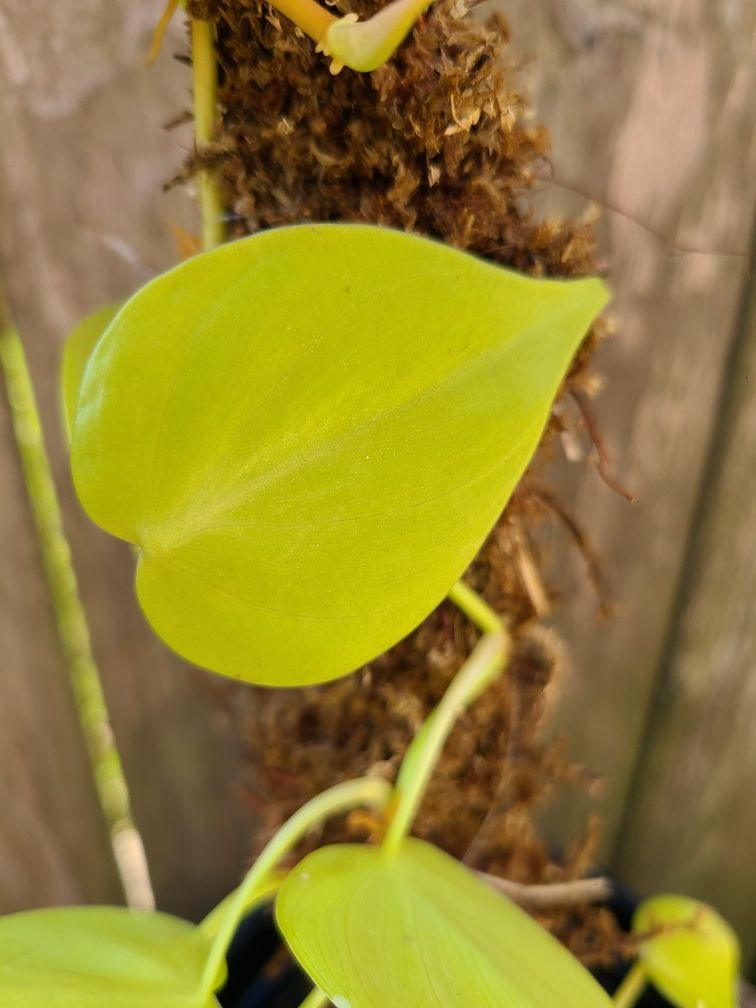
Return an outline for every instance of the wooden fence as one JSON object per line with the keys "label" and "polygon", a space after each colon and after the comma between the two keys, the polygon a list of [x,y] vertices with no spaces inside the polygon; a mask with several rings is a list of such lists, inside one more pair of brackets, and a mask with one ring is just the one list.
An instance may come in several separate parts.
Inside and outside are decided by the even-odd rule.
{"label": "wooden fence", "polygon": [[[712,900],[741,932],[749,958],[756,947],[756,538],[756,311],[749,263],[756,202],[756,10],[750,0],[541,0],[497,0],[513,27],[512,59],[525,65],[540,116],[553,132],[555,184],[544,197],[544,206],[578,213],[591,199],[604,206],[601,240],[613,277],[618,334],[599,353],[608,388],[599,401],[598,416],[618,474],[638,497],[633,506],[608,490],[588,467],[564,465],[553,477],[588,529],[610,579],[618,611],[613,619],[596,623],[581,569],[560,549],[554,565],[566,599],[558,618],[576,657],[558,709],[580,759],[607,776],[605,858],[618,875],[641,891],[682,890]],[[232,695],[208,707],[208,676],[185,668],[152,637],[134,606],[128,553],[89,525],[74,502],[58,425],[56,377],[61,340],[74,320],[96,305],[122,297],[174,258],[169,223],[188,223],[192,208],[160,191],[189,137],[162,127],[187,105],[188,74],[167,56],[148,72],[142,58],[161,0],[69,0],[64,9],[50,0],[6,0],[0,11],[0,249],[3,279],[29,357],[98,659],[161,906],[194,917],[234,883],[242,866],[249,828],[239,796],[240,758]],[[3,811],[0,833],[0,912],[54,902],[118,899],[117,879],[80,740],[4,399],[0,395],[0,668],[0,771]],[[575,811],[565,811],[558,828],[566,830]],[[176,33],[166,49],[183,47]]]}

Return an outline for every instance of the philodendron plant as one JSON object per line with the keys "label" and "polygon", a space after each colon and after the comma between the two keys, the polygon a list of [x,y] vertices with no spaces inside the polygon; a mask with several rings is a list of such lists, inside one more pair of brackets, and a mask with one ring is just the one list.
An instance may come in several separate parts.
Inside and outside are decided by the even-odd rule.
{"label": "philodendron plant", "polygon": [[[275,899],[279,930],[322,997],[353,1008],[520,1003],[585,1008],[608,998],[577,961],[529,917],[446,854],[407,835],[436,759],[457,714],[504,667],[508,637],[496,614],[459,580],[497,518],[538,443],[557,389],[581,339],[608,297],[600,280],[556,281],[525,278],[426,239],[366,225],[308,225],[265,232],[198,255],[148,284],[119,310],[105,310],[73,335],[64,371],[74,481],[82,504],[96,523],[137,548],[136,591],[147,618],[170,647],[198,665],[253,683],[291,687],[344,675],[399,641],[448,595],[480,626],[482,638],[408,752],[395,786],[372,777],[339,785],[304,807],[272,840],[237,891],[197,928],[164,915],[115,908],[33,911],[0,920],[0,981],[12,1002],[28,1006],[210,1006],[223,982],[226,950],[241,918],[263,900]],[[372,844],[323,847],[284,876],[281,859],[317,821],[355,806],[370,806],[376,825]]]}
{"label": "philodendron plant", "polygon": [[[106,308],[80,325],[69,342],[62,376],[74,482],[82,504],[95,522],[136,549],[136,592],[148,621],[169,646],[192,662],[224,675],[263,685],[294,688],[348,674],[398,642],[448,596],[480,630],[480,640],[405,755],[396,783],[370,777],[339,784],[302,807],[274,836],[242,882],[198,927],[158,912],[96,907],[31,911],[0,918],[0,1001],[30,1008],[212,1008],[225,979],[227,949],[244,915],[272,900],[281,935],[314,986],[306,1008],[330,1002],[340,1008],[607,1008],[609,998],[575,958],[521,909],[445,853],[408,835],[429,778],[458,713],[505,667],[507,631],[497,614],[460,579],[505,506],[539,441],[557,390],[583,337],[608,300],[600,280],[557,281],[527,278],[421,237],[363,225],[317,224],[273,230],[217,247],[217,196],[204,178],[205,251],[151,282],[123,306]],[[334,17],[310,0],[278,2],[339,62],[363,69],[386,57],[425,3],[399,0],[363,27]],[[316,824],[354,808],[370,809],[371,841],[323,847],[286,872],[287,856]],[[195,58],[195,93],[209,63]],[[195,37],[207,45],[208,28],[195,25]]]}
{"label": "philodendron plant", "polygon": [[[95,522],[137,548],[137,594],[147,617],[168,645],[198,665],[255,683],[290,687],[342,676],[400,640],[447,595],[479,626],[482,637],[439,705],[415,737],[394,786],[376,777],[339,784],[304,806],[269,843],[240,886],[198,927],[162,914],[112,907],[31,911],[0,919],[0,985],[5,1003],[43,1008],[210,1008],[224,982],[226,952],[242,916],[272,899],[280,933],[315,986],[307,1008],[330,1000],[339,1008],[459,1008],[470,1005],[599,1008],[610,1000],[577,960],[519,908],[442,851],[407,836],[430,774],[456,717],[505,665],[508,635],[497,615],[459,579],[494,523],[538,443],[554,396],[586,329],[607,301],[607,291],[596,278],[569,282],[528,279],[420,237],[367,226],[311,225],[264,232],[197,256],[148,284],[121,308],[107,308],[78,328],[70,342],[63,375],[74,479],[82,503]],[[354,807],[371,808],[375,825],[371,843],[322,847],[286,873],[280,863],[314,825]],[[659,938],[641,958],[649,976],[666,977],[664,951]],[[674,999],[681,1007],[731,1008],[731,997],[716,1001],[701,995]]]}

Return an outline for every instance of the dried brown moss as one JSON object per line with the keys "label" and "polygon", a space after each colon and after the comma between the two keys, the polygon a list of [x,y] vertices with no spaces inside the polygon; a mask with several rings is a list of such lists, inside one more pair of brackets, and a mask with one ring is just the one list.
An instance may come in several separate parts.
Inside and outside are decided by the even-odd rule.
{"label": "dried brown moss", "polygon": [[[535,275],[578,276],[595,271],[593,235],[588,222],[533,219],[522,198],[542,177],[548,142],[545,129],[531,123],[525,101],[512,84],[505,56],[508,29],[500,17],[485,24],[468,15],[464,3],[440,0],[388,65],[368,76],[345,71],[334,77],[311,42],[261,0],[190,0],[191,14],[216,21],[222,73],[220,96],[222,123],[217,143],[188,161],[185,176],[204,166],[220,184],[235,234],[304,221],[365,221],[421,233]],[[532,476],[543,462],[543,449],[469,573],[470,580],[506,618],[515,635],[514,656],[508,673],[481,698],[455,729],[416,822],[416,831],[472,865],[522,882],[577,878],[589,869],[596,843],[593,829],[556,863],[539,833],[535,815],[556,786],[586,780],[541,733],[548,692],[563,662],[561,643],[536,623],[549,598],[541,578],[533,530],[551,504]],[[249,795],[260,816],[255,848],[305,799],[337,781],[371,771],[393,776],[410,739],[441,695],[473,645],[474,633],[454,608],[445,604],[406,640],[354,676],[331,685],[295,692],[256,691],[249,719]],[[550,914],[545,922],[585,958],[601,955],[613,931],[603,911],[581,909]],[[588,337],[572,368],[563,393],[585,387],[595,333]],[[368,16],[381,5],[370,0],[336,1],[336,10]],[[356,818],[329,827],[320,841],[351,836],[361,825]],[[560,409],[553,415],[550,432],[561,429]]]}
{"label": "dried brown moss", "polygon": [[[211,155],[214,173],[242,232],[308,220],[359,220],[416,231],[534,274],[581,275],[594,270],[592,229],[581,222],[533,221],[521,205],[521,196],[542,178],[548,142],[544,128],[530,124],[522,97],[512,87],[502,55],[507,31],[500,17],[486,26],[466,15],[464,4],[441,0],[391,62],[369,76],[345,71],[334,77],[311,43],[267,5],[256,0],[194,0],[192,11],[217,21],[223,76],[220,98],[223,114],[223,129]],[[366,16],[381,5],[362,2],[348,6]],[[333,6],[345,13],[347,5],[341,0]]]}

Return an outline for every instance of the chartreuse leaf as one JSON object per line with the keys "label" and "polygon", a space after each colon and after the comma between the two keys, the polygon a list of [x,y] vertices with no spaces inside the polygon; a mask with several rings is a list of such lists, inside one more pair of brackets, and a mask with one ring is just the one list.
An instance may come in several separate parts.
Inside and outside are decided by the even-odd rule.
{"label": "chartreuse leaf", "polygon": [[282,884],[276,903],[276,917],[280,930],[299,963],[338,1008],[547,1008],[608,1008],[612,1003],[596,982],[560,944],[513,903],[492,891],[459,863],[425,842],[408,838],[394,855],[378,847],[343,845],[324,847],[305,858]]}
{"label": "chartreuse leaf", "polygon": [[185,921],[159,913],[132,911],[115,907],[89,907],[37,910],[0,917],[0,1004],[28,1008],[168,1008],[210,1008],[218,1003],[212,995],[200,993],[202,974],[210,943],[200,931]]}
{"label": "chartreuse leaf", "polygon": [[120,305],[110,305],[98,309],[79,323],[72,331],[66,341],[63,352],[61,371],[61,386],[64,428],[69,440],[71,432],[84,370],[94,347],[102,334],[117,313]]}
{"label": "chartreuse leaf", "polygon": [[687,897],[675,895],[661,895],[646,900],[640,904],[634,916],[632,930],[640,937],[639,952],[640,960],[649,978],[667,1000],[680,1008],[735,1008],[737,1001],[737,985],[739,970],[739,945],[735,933],[723,918],[710,906]]}
{"label": "chartreuse leaf", "polygon": [[358,225],[313,225],[268,231],[195,257],[147,285],[125,305],[97,345],[86,369],[73,433],[72,466],[79,497],[91,517],[108,531],[139,546],[137,590],[143,609],[159,635],[183,656],[214,671],[264,684],[293,685],[334,679],[384,651],[416,626],[441,600],[468,565],[503,508],[541,435],[555,393],[580,339],[608,297],[600,280],[548,281],[526,278],[434,242],[394,231]]}

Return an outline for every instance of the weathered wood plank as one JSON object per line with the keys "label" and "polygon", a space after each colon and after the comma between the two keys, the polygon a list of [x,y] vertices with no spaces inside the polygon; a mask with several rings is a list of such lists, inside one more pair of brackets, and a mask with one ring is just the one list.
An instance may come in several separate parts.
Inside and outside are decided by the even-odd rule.
{"label": "weathered wood plank", "polygon": [[753,868],[756,845],[756,554],[754,535],[756,528],[756,284],[752,284],[737,353],[725,392],[724,402],[706,476],[697,526],[688,556],[680,608],[656,690],[655,702],[616,860],[618,872],[642,891],[683,891],[713,902],[741,933],[746,961],[756,963],[756,876]]}
{"label": "weathered wood plank", "polygon": [[183,667],[153,636],[134,603],[130,553],[89,525],[74,499],[58,422],[57,371],[61,342],[72,323],[93,306],[121,298],[176,258],[168,221],[193,226],[193,207],[162,196],[161,185],[178,163],[188,135],[166,133],[162,126],[188,105],[188,70],[171,60],[170,52],[185,48],[179,28],[174,32],[157,67],[148,71],[143,65],[152,27],[163,5],[159,0],[113,4],[106,0],[79,0],[62,6],[49,0],[7,0],[0,15],[0,112],[3,122],[3,145],[0,154],[1,248],[12,306],[30,361],[85,602],[120,749],[133,794],[134,816],[143,834],[160,906],[187,915],[199,914],[238,880],[250,833],[237,791],[240,759],[236,737],[206,675]]}
{"label": "weathered wood plank", "polygon": [[0,777],[3,822],[0,828],[0,914],[45,905],[85,902],[118,902],[122,897],[106,828],[100,809],[65,672],[18,461],[4,387],[0,376],[0,540],[4,554],[0,566]]}
{"label": "weathered wood plank", "polygon": [[[607,777],[606,850],[610,851],[622,816],[659,665],[706,456],[743,281],[756,191],[756,166],[752,98],[756,91],[755,8],[746,2],[713,5],[705,0],[620,0],[614,3],[553,0],[539,5],[512,0],[501,6],[512,22],[517,54],[534,56],[531,68],[539,117],[552,128],[556,180],[606,206],[602,245],[611,266],[618,334],[604,345],[596,362],[608,385],[596,408],[618,474],[639,498],[633,507],[601,485],[595,474],[578,465],[558,477],[569,507],[596,546],[610,580],[618,610],[612,621],[593,621],[594,604],[578,561],[565,578],[565,603],[561,624],[574,652],[574,672],[564,689],[559,721],[574,740],[573,753]],[[574,210],[582,204],[574,192],[554,186],[548,196],[554,205]]]}

